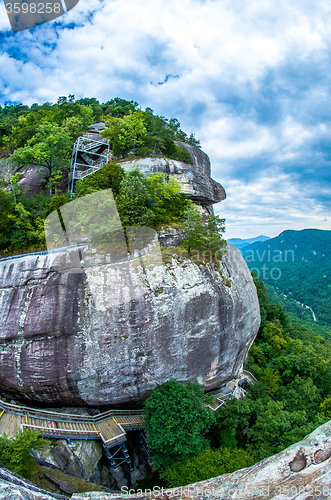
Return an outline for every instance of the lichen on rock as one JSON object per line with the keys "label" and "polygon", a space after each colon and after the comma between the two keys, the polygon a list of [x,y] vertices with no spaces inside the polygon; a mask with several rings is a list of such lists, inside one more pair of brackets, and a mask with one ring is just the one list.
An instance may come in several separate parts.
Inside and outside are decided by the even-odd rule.
{"label": "lichen on rock", "polygon": [[[171,378],[184,382],[197,380],[208,389],[218,386],[236,376],[241,369],[259,326],[259,308],[255,287],[248,269],[238,250],[229,245],[220,265],[221,274],[215,270],[212,264],[197,265],[189,259],[171,259],[171,265],[163,266],[159,278],[146,265],[124,273],[116,267],[116,263],[102,262],[77,274],[65,266],[63,272],[51,269],[58,254],[32,255],[0,262],[1,297],[0,316],[0,382],[4,389],[30,401],[66,405],[106,405],[124,403],[141,403],[154,388]],[[144,279],[145,286],[142,294],[132,285],[140,274]],[[121,300],[110,303],[108,297],[112,290]],[[216,361],[216,367],[210,377],[211,367]],[[224,284],[224,279],[231,281],[231,287]]]}

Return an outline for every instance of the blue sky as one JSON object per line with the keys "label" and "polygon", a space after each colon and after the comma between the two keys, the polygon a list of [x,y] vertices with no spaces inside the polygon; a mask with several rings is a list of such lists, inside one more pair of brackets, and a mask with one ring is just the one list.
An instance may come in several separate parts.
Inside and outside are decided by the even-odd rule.
{"label": "blue sky", "polygon": [[200,139],[203,150],[211,157],[213,177],[224,185],[228,198],[215,207],[215,212],[228,220],[226,237],[252,237],[262,233],[273,237],[286,229],[320,228],[331,229],[331,52],[331,5],[329,1],[280,0],[109,0],[80,0],[78,6],[57,21],[13,35],[5,12],[4,4],[0,2],[0,105],[7,101],[28,104],[47,101],[56,102],[58,96],[73,94],[78,98],[86,96],[105,101],[117,96],[138,101],[143,108],[150,107],[158,114],[178,118],[184,130]]}

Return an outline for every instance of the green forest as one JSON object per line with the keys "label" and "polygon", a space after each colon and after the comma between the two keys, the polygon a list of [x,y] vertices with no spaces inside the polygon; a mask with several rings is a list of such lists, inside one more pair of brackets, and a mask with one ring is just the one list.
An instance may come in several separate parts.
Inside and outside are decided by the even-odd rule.
{"label": "green forest", "polygon": [[[184,385],[170,380],[152,392],[145,405],[147,439],[156,471],[150,482],[172,486],[183,485],[243,468],[280,451],[303,438],[321,424],[331,419],[331,346],[327,333],[331,324],[330,289],[330,231],[311,233],[285,231],[280,238],[249,246],[255,259],[249,265],[263,278],[263,264],[271,264],[281,271],[277,282],[265,279],[270,295],[276,290],[279,304],[271,302],[263,282],[254,277],[260,303],[262,322],[256,339],[250,350],[247,367],[259,381],[247,389],[247,397],[242,400],[233,399],[214,413],[201,404],[203,395],[197,383]],[[181,130],[178,120],[155,115],[149,107],[143,111],[136,102],[116,98],[102,104],[95,99],[78,99],[70,96],[59,98],[56,104],[6,106],[0,109],[0,159],[2,172],[0,180],[0,257],[45,249],[44,220],[53,211],[77,198],[111,187],[123,226],[142,225],[158,228],[164,224],[180,226],[184,236],[183,247],[189,255],[193,249],[216,251],[226,245],[221,235],[224,231],[224,220],[212,215],[206,222],[194,206],[180,191],[180,184],[173,178],[168,179],[162,174],[152,174],[145,178],[137,169],[126,173],[120,162],[127,157],[163,156],[187,162],[191,161],[187,152],[176,145],[177,140],[199,147],[198,141]],[[77,182],[74,199],[67,192],[67,176],[74,142],[90,125],[103,120],[107,126],[104,135],[110,142],[114,158],[95,173]],[[312,307],[321,326],[321,331],[297,320],[293,311],[285,312],[283,296],[290,296]],[[48,173],[43,188],[38,194],[28,195],[19,184],[25,168],[32,163]],[[1,463],[20,472],[13,462],[15,453],[25,453],[30,443],[4,439]],[[269,251],[275,256],[279,250],[293,250],[286,260],[269,261]]]}
{"label": "green forest", "polygon": [[[189,152],[176,145],[177,140],[199,147],[199,141],[183,132],[177,119],[154,115],[152,109],[141,110],[137,102],[116,98],[102,104],[94,98],[75,99],[73,95],[68,97],[60,97],[56,104],[46,103],[42,105],[34,104],[30,107],[21,105],[0,107],[0,164],[2,173],[0,179],[0,257],[23,253],[45,250],[44,220],[54,210],[76,198],[108,188],[112,189],[121,221],[124,227],[128,225],[145,225],[156,228],[162,224],[181,224],[185,234],[184,248],[216,249],[225,244],[219,234],[224,231],[224,220],[212,215],[207,225],[192,204],[180,191],[180,186],[174,178],[166,179],[163,174],[152,174],[146,178],[137,170],[126,173],[119,163],[126,157],[163,156],[191,163]],[[76,138],[85,132],[91,124],[103,120],[108,128],[102,134],[109,139],[113,156],[112,161],[93,174],[77,182],[74,199],[68,195],[67,182],[71,155]],[[31,164],[39,166],[40,172],[47,173],[43,191],[31,196],[18,184],[26,168]]]}
{"label": "green forest", "polygon": [[265,282],[271,302],[280,303],[293,319],[297,318],[308,327],[328,338],[331,336],[331,231],[314,229],[305,229],[300,231],[286,230],[276,237],[263,242],[254,243],[245,247],[242,252],[249,268],[258,274],[259,278]]}
{"label": "green forest", "polygon": [[331,345],[329,341],[311,331],[298,322],[292,322],[280,305],[270,304],[264,283],[255,278],[261,311],[261,326],[249,354],[247,369],[259,380],[252,386],[246,388],[247,396],[242,400],[232,399],[214,413],[201,405],[201,388],[195,384],[184,385],[171,380],[152,392],[145,405],[147,439],[158,471],[150,480],[138,485],[138,487],[150,487],[163,481],[164,486],[173,487],[184,485],[247,467],[286,448],[302,439],[316,428],[331,419]]}

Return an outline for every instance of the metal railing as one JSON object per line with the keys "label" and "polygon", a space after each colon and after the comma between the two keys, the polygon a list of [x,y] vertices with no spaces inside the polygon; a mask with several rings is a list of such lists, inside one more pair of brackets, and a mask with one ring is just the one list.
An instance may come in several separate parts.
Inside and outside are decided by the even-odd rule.
{"label": "metal railing", "polygon": [[251,378],[254,382],[258,382],[258,381],[254,375],[250,372],[246,370],[243,370],[243,375],[245,375],[249,378]]}
{"label": "metal railing", "polygon": [[22,424],[22,429],[27,428],[33,430],[38,430],[43,436],[47,430],[47,435],[51,435],[59,437],[60,435],[65,437],[69,435],[72,436],[78,436],[82,435],[94,439],[99,437],[105,442],[100,432],[92,430],[91,431],[74,429],[57,429],[50,427],[43,426],[39,426],[34,424]]}
{"label": "metal railing", "polygon": [[47,427],[30,424],[22,424],[21,427],[23,429],[25,428],[39,431],[41,435],[49,437],[58,438],[64,437],[65,438],[72,437],[70,438],[93,439],[101,439],[104,444],[108,447],[117,445],[126,441],[126,433],[124,432],[112,438],[105,440],[103,434],[97,430],[93,431],[78,430],[72,429],[55,429],[51,427]]}
{"label": "metal railing", "polygon": [[86,243],[81,243],[73,245],[58,248],[54,248],[54,249],[35,252],[25,254],[21,254],[5,257],[0,259],[0,262],[4,261],[17,259],[19,258],[31,256],[36,255],[44,255],[56,253],[60,253],[65,251],[68,249],[73,249],[79,247],[85,246],[88,244]]}
{"label": "metal railing", "polygon": [[0,400],[0,408],[8,412],[24,416],[28,416],[45,420],[50,420],[62,422],[81,423],[87,423],[94,424],[115,416],[138,416],[143,417],[143,410],[110,410],[94,416],[88,415],[77,415],[38,409],[7,403]]}

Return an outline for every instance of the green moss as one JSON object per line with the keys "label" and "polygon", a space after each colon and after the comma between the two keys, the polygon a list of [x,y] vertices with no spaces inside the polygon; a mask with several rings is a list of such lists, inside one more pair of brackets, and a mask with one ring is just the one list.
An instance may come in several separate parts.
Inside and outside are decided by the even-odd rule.
{"label": "green moss", "polygon": [[83,480],[76,477],[65,474],[59,470],[55,469],[49,469],[38,464],[37,466],[38,470],[34,475],[32,480],[34,484],[40,488],[44,489],[51,492],[59,491],[57,486],[54,485],[45,475],[45,473],[52,476],[57,479],[68,483],[75,488],[81,493],[93,491],[104,491],[101,487],[97,485]]}

